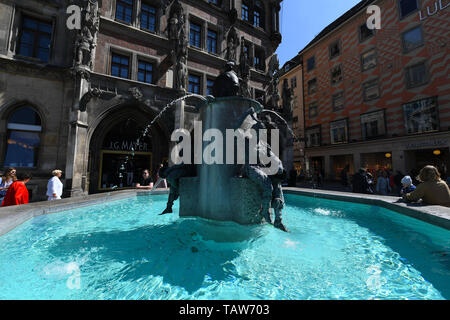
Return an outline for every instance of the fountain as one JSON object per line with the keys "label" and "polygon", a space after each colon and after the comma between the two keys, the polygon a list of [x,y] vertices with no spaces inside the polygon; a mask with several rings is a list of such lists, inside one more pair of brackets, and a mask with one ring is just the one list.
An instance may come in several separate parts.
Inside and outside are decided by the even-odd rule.
{"label": "fountain", "polygon": [[[281,221],[281,210],[284,204],[281,183],[285,172],[279,159],[272,152],[271,154],[277,161],[276,172],[270,177],[261,170],[261,164],[248,164],[248,157],[251,150],[247,150],[245,164],[205,163],[205,159],[195,167],[191,164],[182,164],[168,168],[161,176],[166,177],[171,185],[171,189],[167,208],[162,214],[172,213],[172,206],[174,201],[180,198],[180,217],[201,217],[207,219],[221,221],[233,221],[244,225],[259,224],[265,221],[271,223],[269,210],[271,206],[275,213],[275,226],[287,232]],[[239,81],[233,70],[233,63],[228,63],[225,71],[216,79],[213,89],[214,97],[209,97],[197,106],[202,127],[201,132],[203,137],[204,133],[211,129],[218,130],[223,137],[227,136],[227,129],[235,130],[239,128],[245,130],[255,127],[264,128],[263,123],[257,119],[257,114],[264,110],[258,101],[238,96],[239,88]],[[209,142],[195,140],[194,144],[202,144],[202,154],[208,146]],[[227,148],[223,144],[223,150],[219,150],[223,157],[227,159]]]}

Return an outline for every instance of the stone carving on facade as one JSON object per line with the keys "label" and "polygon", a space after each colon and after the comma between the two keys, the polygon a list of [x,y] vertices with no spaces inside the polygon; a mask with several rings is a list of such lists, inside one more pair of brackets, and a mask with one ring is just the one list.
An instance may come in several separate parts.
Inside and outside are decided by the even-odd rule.
{"label": "stone carving on facade", "polygon": [[97,38],[97,34],[99,29],[99,25],[98,4],[97,0],[88,0],[84,9],[84,15],[82,21],[82,26],[77,35],[75,44],[74,67],[78,69],[81,68],[87,68],[91,71],[93,67],[94,55],[94,51],[96,47]]}
{"label": "stone carving on facade", "polygon": [[241,49],[239,63],[239,75],[241,80],[240,81],[240,94],[241,96],[251,98],[250,81],[250,69],[249,58],[246,54],[244,49],[245,47],[245,41],[243,36],[241,39]]}
{"label": "stone carving on facade", "polygon": [[117,91],[111,91],[103,90],[99,88],[95,87],[96,88],[90,88],[88,92],[85,93],[82,97],[79,102],[79,106],[78,107],[79,111],[84,112],[87,110],[87,105],[93,97],[98,98],[99,98],[103,100],[110,100],[118,96]]}
{"label": "stone carving on facade", "polygon": [[185,91],[186,87],[187,71],[187,59],[188,55],[186,30],[185,29],[185,19],[184,10],[181,4],[178,0],[175,0],[171,7],[170,14],[168,31],[169,33],[169,38],[171,45],[171,54],[172,64],[174,67],[174,88],[176,89]]}
{"label": "stone carving on facade", "polygon": [[293,107],[293,89],[289,87],[289,84],[288,79],[284,79],[283,83],[282,100],[282,112],[285,118],[285,119],[289,121],[292,117]]}
{"label": "stone carving on facade", "polygon": [[138,101],[142,101],[142,100],[144,96],[141,90],[137,87],[133,87],[128,90],[132,97],[134,99]]}
{"label": "stone carving on facade", "polygon": [[236,51],[237,53],[237,48],[239,45],[239,41],[236,30],[233,26],[228,33],[227,40],[226,58],[228,62],[229,61],[236,63],[237,56]]}

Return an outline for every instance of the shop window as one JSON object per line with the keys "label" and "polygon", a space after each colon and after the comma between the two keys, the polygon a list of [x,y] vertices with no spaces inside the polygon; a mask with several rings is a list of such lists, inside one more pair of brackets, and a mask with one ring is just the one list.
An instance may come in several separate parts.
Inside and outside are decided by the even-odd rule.
{"label": "shop window", "polygon": [[190,45],[199,48],[201,48],[201,26],[197,24],[191,22],[190,25]]}
{"label": "shop window", "polygon": [[403,105],[403,109],[406,129],[407,133],[410,134],[430,132],[439,130],[438,109],[437,102],[437,97],[428,98],[420,100],[409,103]]}
{"label": "shop window", "polygon": [[307,61],[307,70],[308,72],[312,71],[315,67],[315,56],[310,57]]}
{"label": "shop window", "polygon": [[332,59],[340,55],[341,51],[341,46],[340,41],[337,41],[333,43],[329,46],[329,51],[330,59]]}
{"label": "shop window", "polygon": [[129,77],[129,57],[127,56],[121,55],[114,53],[112,54],[111,67],[111,75],[117,77],[128,79]]}
{"label": "shop window", "polygon": [[344,99],[344,95],[343,91],[332,96],[332,107],[333,111],[336,111],[344,109],[344,104],[345,106]]}
{"label": "shop window", "polygon": [[200,88],[201,84],[201,81],[200,76],[190,74],[189,77],[189,92],[192,93],[197,94],[201,94]]}
{"label": "shop window", "polygon": [[378,78],[374,80],[370,81],[363,84],[363,90],[364,100],[367,101],[379,98],[380,96],[380,90],[378,82]]}
{"label": "shop window", "polygon": [[308,108],[309,112],[309,119],[314,118],[318,116],[318,103],[316,102],[312,102],[309,106]]}
{"label": "shop window", "polygon": [[367,114],[361,115],[362,136],[364,140],[366,140],[382,136],[384,136],[386,132],[385,121],[385,116],[384,109],[380,111],[372,112]]}
{"label": "shop window", "polygon": [[317,92],[317,80],[315,79],[311,79],[313,80],[308,81],[308,94],[315,94],[313,93]]}
{"label": "shop window", "polygon": [[348,141],[348,129],[347,120],[345,119],[343,120],[335,121],[330,123],[330,130],[331,144],[336,144],[347,143]]}
{"label": "shop window", "polygon": [[331,82],[332,84],[336,84],[342,81],[343,77],[342,73],[342,69],[341,65],[339,65],[331,69]]}
{"label": "shop window", "polygon": [[156,13],[156,8],[148,4],[144,3],[142,3],[141,10],[141,28],[144,29],[154,32],[156,31],[156,20],[157,22]]}
{"label": "shop window", "polygon": [[361,55],[361,65],[362,71],[365,71],[373,68],[376,67],[377,63],[377,57],[376,50],[374,49],[372,49],[366,52]]}
{"label": "shop window", "polygon": [[399,0],[400,19],[401,18],[402,19],[414,12],[418,10],[419,6],[418,4],[418,0]]}
{"label": "shop window", "polygon": [[306,130],[306,137],[307,137],[306,141],[306,145],[308,148],[311,147],[317,147],[321,145],[321,129],[319,125],[318,127],[310,128]]}
{"label": "shop window", "polygon": [[28,106],[24,106],[14,112],[9,118],[7,124],[7,144],[4,165],[6,167],[37,167],[37,158],[40,141],[40,134],[42,130],[41,121],[40,117],[34,109]]}
{"label": "shop window", "polygon": [[427,78],[427,74],[425,62],[424,62],[417,64],[410,67],[406,68],[406,78],[407,86],[408,88],[412,88],[420,86],[426,84],[428,80]]}
{"label": "shop window", "polygon": [[132,187],[140,180],[141,176],[142,170],[152,168],[152,152],[151,136],[147,135],[142,138],[141,134],[145,129],[133,120],[129,119],[114,126],[107,134],[103,142],[100,159],[100,171],[98,188],[101,190],[107,189]]}
{"label": "shop window", "polygon": [[407,53],[423,45],[424,43],[423,39],[423,35],[421,26],[418,26],[402,34],[402,38],[403,46],[404,53]]}
{"label": "shop window", "polygon": [[138,81],[152,84],[153,82],[153,64],[145,61],[139,60],[138,63]]}
{"label": "shop window", "polygon": [[207,46],[208,52],[212,53],[217,54],[217,32],[210,30],[208,30],[207,41]]}
{"label": "shop window", "polygon": [[370,29],[367,27],[367,23],[363,23],[359,28],[360,42],[363,42],[372,37],[375,33],[376,32],[372,29]]}
{"label": "shop window", "polygon": [[24,16],[22,23],[19,43],[18,52],[19,55],[36,58],[45,62],[48,62],[50,54],[51,41],[52,33],[52,24],[47,22],[42,21],[32,18]]}
{"label": "shop window", "polygon": [[127,23],[131,23],[132,22],[134,1],[132,0],[117,0],[116,3],[116,19]]}

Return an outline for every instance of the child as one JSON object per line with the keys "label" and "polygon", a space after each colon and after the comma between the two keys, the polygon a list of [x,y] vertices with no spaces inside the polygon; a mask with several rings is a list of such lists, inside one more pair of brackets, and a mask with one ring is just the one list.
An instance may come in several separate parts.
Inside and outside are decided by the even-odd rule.
{"label": "child", "polygon": [[412,183],[412,180],[410,176],[405,176],[401,181],[403,187],[401,190],[401,194],[402,196],[409,193],[414,192],[412,191],[416,190],[416,186]]}

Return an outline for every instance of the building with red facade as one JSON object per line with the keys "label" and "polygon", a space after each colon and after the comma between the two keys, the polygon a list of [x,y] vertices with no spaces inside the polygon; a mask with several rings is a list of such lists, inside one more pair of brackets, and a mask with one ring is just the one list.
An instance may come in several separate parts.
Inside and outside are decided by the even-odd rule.
{"label": "building with red facade", "polygon": [[[327,179],[339,179],[341,170],[349,164],[351,173],[363,166],[372,171],[388,167],[406,173],[414,173],[426,164],[436,165],[444,176],[449,176],[450,118],[449,43],[450,27],[450,4],[448,0],[363,0],[328,26],[299,53],[303,61],[303,78],[306,150],[309,167],[321,170]],[[366,10],[371,4],[380,7],[381,29],[369,29],[366,22],[372,16]]]}

